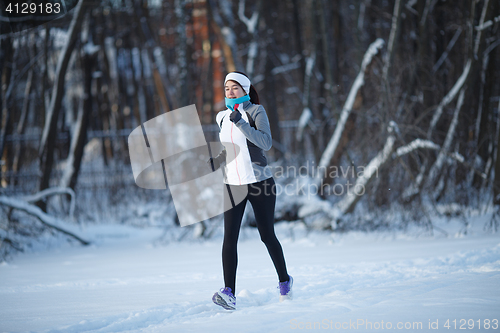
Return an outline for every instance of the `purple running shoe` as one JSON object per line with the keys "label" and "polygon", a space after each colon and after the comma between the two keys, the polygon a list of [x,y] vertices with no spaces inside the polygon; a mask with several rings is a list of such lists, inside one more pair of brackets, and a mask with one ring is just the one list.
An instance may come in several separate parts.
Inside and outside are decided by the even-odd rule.
{"label": "purple running shoe", "polygon": [[292,276],[289,275],[289,281],[279,283],[280,295],[280,302],[282,302],[286,300],[291,300],[292,298],[292,290],[293,280]]}
{"label": "purple running shoe", "polygon": [[229,287],[224,287],[226,288],[222,288],[217,292],[213,295],[212,299],[214,303],[228,310],[235,310],[236,304],[236,299],[232,292],[231,288]]}

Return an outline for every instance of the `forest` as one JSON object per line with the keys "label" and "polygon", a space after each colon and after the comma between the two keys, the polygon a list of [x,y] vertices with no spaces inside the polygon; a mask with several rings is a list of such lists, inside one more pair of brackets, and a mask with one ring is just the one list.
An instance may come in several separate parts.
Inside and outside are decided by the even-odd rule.
{"label": "forest", "polygon": [[[3,19],[0,23],[0,261],[43,236],[61,234],[80,244],[90,243],[78,233],[81,224],[111,222],[139,227],[162,226],[165,239],[210,238],[222,219],[215,218],[187,227],[180,227],[169,190],[150,190],[137,187],[132,174],[127,139],[132,130],[154,117],[194,103],[207,141],[218,141],[215,115],[224,108],[224,75],[234,70],[245,72],[258,92],[271,124],[273,146],[266,154],[278,183],[296,190],[282,194],[276,210],[276,222],[301,222],[307,229],[335,233],[354,229],[368,231],[417,225],[431,233],[435,231],[431,215],[459,217],[466,234],[470,216],[493,211],[483,228],[497,232],[500,219],[500,80],[500,3],[496,0],[373,0],[339,1],[317,0],[250,1],[208,0],[131,0],[97,1],[67,2],[67,13],[59,17],[28,21]],[[254,215],[246,209],[244,227],[255,228]]]}

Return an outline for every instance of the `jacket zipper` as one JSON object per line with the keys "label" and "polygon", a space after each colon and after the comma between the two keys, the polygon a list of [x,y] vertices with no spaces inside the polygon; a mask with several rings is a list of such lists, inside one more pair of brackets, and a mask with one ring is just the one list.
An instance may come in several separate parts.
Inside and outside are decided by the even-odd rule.
{"label": "jacket zipper", "polygon": [[[236,169],[240,185],[241,185],[241,179],[238,171],[238,167],[236,151],[234,144],[232,133],[234,124],[235,123],[231,122],[231,140],[232,142],[235,155]],[[234,109],[235,111],[238,108],[239,104],[235,104]]]}

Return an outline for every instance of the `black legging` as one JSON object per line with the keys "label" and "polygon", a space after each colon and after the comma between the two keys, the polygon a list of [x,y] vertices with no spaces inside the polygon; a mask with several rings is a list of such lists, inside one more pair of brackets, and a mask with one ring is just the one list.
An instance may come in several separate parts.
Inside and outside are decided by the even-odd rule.
{"label": "black legging", "polygon": [[222,252],[222,259],[224,275],[225,287],[230,287],[235,296],[235,286],[237,263],[237,244],[241,223],[247,200],[250,201],[253,208],[258,229],[262,242],[265,244],[273,262],[279,277],[280,282],[284,282],[289,280],[282,248],[275,234],[274,227],[274,216],[276,197],[276,189],[274,180],[272,177],[265,180],[251,184],[241,185],[231,185],[228,187],[248,186],[248,193],[244,200],[224,213],[224,238]]}

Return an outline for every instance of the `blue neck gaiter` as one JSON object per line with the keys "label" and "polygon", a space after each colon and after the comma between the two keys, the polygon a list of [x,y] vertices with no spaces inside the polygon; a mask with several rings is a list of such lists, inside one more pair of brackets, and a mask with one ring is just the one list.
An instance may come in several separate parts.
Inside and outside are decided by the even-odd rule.
{"label": "blue neck gaiter", "polygon": [[234,106],[237,104],[241,104],[245,102],[250,100],[250,96],[248,94],[241,97],[235,99],[227,98],[226,96],[225,101],[225,103],[228,108],[233,111],[234,111]]}

